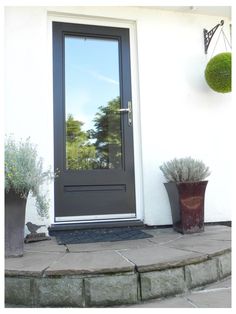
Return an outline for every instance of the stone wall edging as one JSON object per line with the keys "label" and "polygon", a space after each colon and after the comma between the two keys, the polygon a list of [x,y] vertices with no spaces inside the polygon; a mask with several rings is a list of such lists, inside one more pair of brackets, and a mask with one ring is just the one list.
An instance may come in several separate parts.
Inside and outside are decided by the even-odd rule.
{"label": "stone wall edging", "polygon": [[142,272],[138,271],[112,274],[108,274],[61,276],[43,276],[39,277],[23,275],[17,276],[17,274],[5,277],[5,300],[7,304],[22,305],[32,307],[89,307],[110,306],[132,304],[151,299],[179,295],[191,290],[222,279],[231,274],[231,251],[226,251],[220,255],[211,256],[206,260],[196,263],[189,264],[178,267],[171,267],[167,269]]}

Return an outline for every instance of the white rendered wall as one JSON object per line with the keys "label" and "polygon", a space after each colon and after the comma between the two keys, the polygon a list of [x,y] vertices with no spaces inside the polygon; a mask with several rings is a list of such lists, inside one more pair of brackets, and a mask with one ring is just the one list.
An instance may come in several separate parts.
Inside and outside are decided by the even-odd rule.
{"label": "white rendered wall", "polygon": [[[231,220],[231,210],[233,206],[233,175],[235,155],[233,151],[235,140],[235,111],[230,94],[221,94],[213,92],[207,85],[204,79],[204,71],[207,61],[203,45],[203,28],[210,29],[220,21],[222,17],[171,12],[153,9],[129,7],[22,7],[8,7],[5,12],[6,50],[6,133],[14,133],[18,138],[30,136],[32,141],[38,144],[39,154],[44,158],[45,166],[53,165],[53,118],[51,54],[49,24],[54,15],[57,20],[79,22],[83,19],[97,20],[101,24],[109,21],[120,24],[132,22],[136,24],[137,36],[137,62],[133,66],[133,86],[135,86],[135,124],[140,129],[135,128],[135,152],[142,164],[136,162],[136,170],[138,174],[139,194],[143,188],[143,195],[138,195],[140,208],[143,212],[144,222],[150,225],[160,225],[171,224],[170,208],[166,192],[163,185],[164,179],[158,167],[164,162],[175,157],[190,156],[201,159],[210,167],[212,173],[206,190],[205,217],[206,222]],[[38,223],[39,219],[35,213],[33,202],[29,201],[27,207],[27,220]],[[51,201],[50,220],[45,223],[53,222],[53,183],[48,187]],[[222,40],[214,53],[225,51]],[[228,21],[225,17],[225,31],[228,31]],[[211,48],[215,46],[213,41]]]}
{"label": "white rendered wall", "polygon": [[[44,161],[45,169],[50,165],[53,170],[53,132],[52,128],[53,118],[53,110],[52,101],[50,97],[51,74],[51,70],[48,63],[47,44],[47,13],[44,8],[7,8],[5,12],[5,74],[6,72],[5,98],[6,134],[13,133],[16,138],[26,138],[30,136],[32,142],[38,145],[38,152]],[[29,198],[27,203],[26,214],[26,222],[29,221],[39,224],[45,224],[49,225],[50,221],[45,219],[42,221],[38,216],[34,204],[34,199]],[[45,188],[49,190],[49,197],[53,205],[53,184]],[[40,232],[47,231],[40,228]]]}

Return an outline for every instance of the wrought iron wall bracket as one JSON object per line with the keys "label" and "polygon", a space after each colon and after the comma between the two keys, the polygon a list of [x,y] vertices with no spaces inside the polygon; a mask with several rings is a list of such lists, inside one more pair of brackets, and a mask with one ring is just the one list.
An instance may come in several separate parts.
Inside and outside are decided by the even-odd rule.
{"label": "wrought iron wall bracket", "polygon": [[213,28],[209,31],[208,31],[205,29],[203,29],[204,38],[204,42],[205,54],[207,54],[208,48],[213,37],[215,33],[219,26],[223,26],[224,24],[224,20],[221,20],[219,24],[218,24]]}

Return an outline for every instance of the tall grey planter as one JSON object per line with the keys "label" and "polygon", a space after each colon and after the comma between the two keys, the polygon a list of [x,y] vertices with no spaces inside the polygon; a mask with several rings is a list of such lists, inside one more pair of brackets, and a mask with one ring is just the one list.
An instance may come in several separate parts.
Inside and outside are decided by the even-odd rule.
{"label": "tall grey planter", "polygon": [[23,256],[24,246],[24,237],[25,215],[25,210],[26,206],[27,198],[22,198],[11,189],[7,194],[5,191],[5,257],[18,257]]}

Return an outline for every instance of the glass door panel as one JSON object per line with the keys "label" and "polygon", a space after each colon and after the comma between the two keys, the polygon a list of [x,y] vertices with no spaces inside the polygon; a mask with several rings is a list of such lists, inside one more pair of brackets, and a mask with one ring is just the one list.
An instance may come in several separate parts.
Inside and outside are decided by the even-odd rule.
{"label": "glass door panel", "polygon": [[111,169],[122,167],[122,141],[120,107],[120,90],[119,41],[114,39],[107,39],[91,37],[83,37],[66,35],[64,43],[65,55],[65,103],[66,147],[66,170],[73,170]]}

